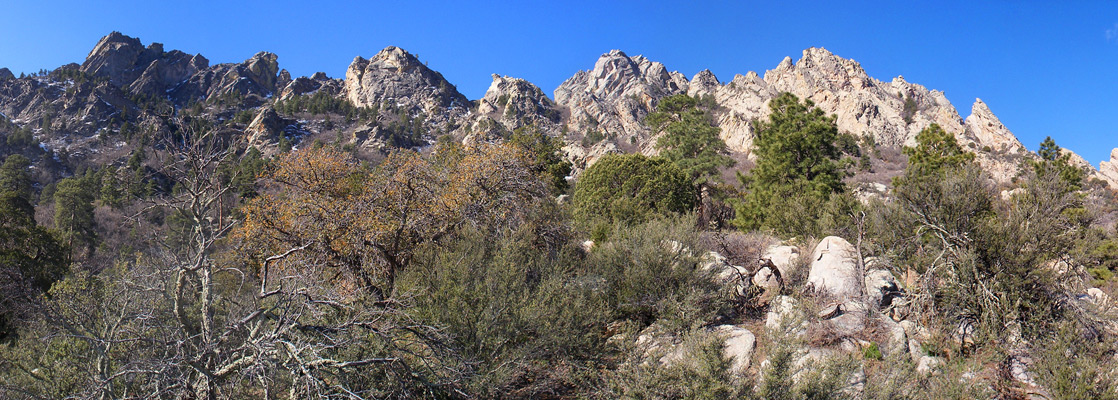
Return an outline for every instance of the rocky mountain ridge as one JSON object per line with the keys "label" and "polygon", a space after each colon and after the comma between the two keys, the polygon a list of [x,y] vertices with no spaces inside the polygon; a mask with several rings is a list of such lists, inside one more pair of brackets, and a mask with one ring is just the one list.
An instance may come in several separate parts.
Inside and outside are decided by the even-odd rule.
{"label": "rocky mountain ridge", "polygon": [[[481,99],[470,101],[440,74],[403,49],[389,46],[368,59],[357,56],[342,79],[332,79],[323,74],[293,78],[279,67],[277,55],[263,51],[242,62],[212,65],[201,54],[191,55],[153,43],[145,47],[140,40],[114,32],[100,39],[82,63],[63,66],[47,75],[16,79],[8,70],[0,70],[0,112],[19,126],[34,127],[37,137],[55,151],[79,143],[81,147],[100,132],[119,132],[123,123],[141,124],[160,112],[205,103],[214,119],[228,121],[237,113],[252,113],[250,120],[276,120],[275,105],[300,96],[323,95],[359,108],[379,110],[371,121],[347,120],[341,128],[327,117],[318,131],[339,130],[353,145],[383,149],[386,143],[432,142],[441,134],[468,141],[499,140],[518,128],[530,126],[564,140],[566,154],[579,166],[587,166],[605,153],[637,151],[655,155],[655,134],[642,121],[663,97],[681,93],[706,98],[716,105],[715,122],[730,150],[749,158],[755,133],[755,121],[768,117],[767,102],[782,92],[790,92],[835,116],[840,131],[873,138],[878,145],[895,147],[914,144],[917,132],[934,123],[953,133],[997,181],[1011,181],[1024,157],[1034,157],[980,98],[975,101],[965,119],[942,93],[897,77],[887,82],[870,77],[858,62],[837,56],[823,48],[806,48],[798,60],[787,57],[762,75],[751,71],[723,83],[707,69],[689,79],[658,62],[614,50],[600,56],[591,70],[579,71],[555,89],[552,100],[539,87],[523,79],[494,75],[491,87]],[[278,124],[254,124],[251,130],[246,122],[236,127],[257,140],[279,140],[283,133]],[[1118,188],[1118,168],[1113,157],[1098,170],[1090,167],[1090,175]],[[404,134],[413,136],[404,142],[390,138]],[[315,133],[315,123],[307,123],[307,129]],[[1090,165],[1073,155],[1075,162]]]}

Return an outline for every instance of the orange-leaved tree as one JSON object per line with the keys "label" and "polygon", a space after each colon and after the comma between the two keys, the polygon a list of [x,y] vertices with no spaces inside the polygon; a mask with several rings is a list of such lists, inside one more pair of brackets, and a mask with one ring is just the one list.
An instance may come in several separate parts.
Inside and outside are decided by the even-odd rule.
{"label": "orange-leaved tree", "polygon": [[396,151],[374,168],[363,167],[347,155],[331,149],[309,149],[282,155],[268,176],[271,188],[245,206],[245,224],[236,237],[256,255],[280,254],[292,249],[299,249],[296,253],[275,263],[274,270],[261,271],[263,279],[306,262],[309,256],[329,266],[327,278],[337,285],[372,295],[381,302],[392,298],[397,274],[409,265],[418,248],[441,241],[465,222],[492,227],[519,222],[529,200],[547,193],[544,183],[531,171],[527,154],[512,146],[503,145],[441,146],[434,155],[426,156],[407,150]]}

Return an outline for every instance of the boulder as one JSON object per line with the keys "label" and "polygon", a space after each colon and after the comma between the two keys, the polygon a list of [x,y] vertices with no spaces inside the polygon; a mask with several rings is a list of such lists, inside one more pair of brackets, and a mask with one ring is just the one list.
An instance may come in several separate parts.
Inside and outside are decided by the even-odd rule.
{"label": "boulder", "polygon": [[944,360],[942,357],[938,357],[922,355],[918,357],[916,371],[918,374],[926,376],[937,372],[939,367],[940,367],[944,364]]}
{"label": "boulder", "polygon": [[779,290],[782,285],[782,280],[779,274],[779,270],[773,267],[767,265],[760,268],[753,276],[752,281],[753,285],[764,288],[767,290]]}
{"label": "boulder", "polygon": [[724,356],[732,361],[731,368],[731,372],[738,376],[744,376],[750,365],[751,359],[756,348],[756,337],[752,332],[744,328],[732,325],[722,325],[713,329],[724,338]]}
{"label": "boulder", "polygon": [[886,309],[892,305],[894,298],[901,296],[901,290],[895,278],[889,271],[881,269],[871,269],[866,272],[865,281],[866,292],[868,297],[869,304],[882,309]]}
{"label": "boulder", "polygon": [[799,307],[799,303],[795,298],[788,296],[777,296],[771,301],[769,310],[766,314],[765,327],[770,330],[782,330],[803,331],[806,326],[806,319]]}
{"label": "boulder", "polygon": [[1100,289],[1096,288],[1089,288],[1086,292],[1088,297],[1095,305],[1099,306],[1110,305],[1110,298],[1105,292]]}
{"label": "boulder", "polygon": [[903,354],[908,351],[908,336],[903,326],[889,318],[880,318],[881,322],[887,327],[889,337],[883,349],[886,355]]}
{"label": "boulder", "polygon": [[816,247],[812,255],[812,262],[807,282],[816,293],[832,297],[838,302],[842,303],[859,298],[864,284],[857,273],[857,253],[853,245],[839,237],[831,236],[823,239]]}
{"label": "boulder", "polygon": [[591,252],[595,245],[595,242],[592,240],[586,240],[580,243],[580,247],[583,251],[587,253]]}
{"label": "boulder", "polygon": [[780,245],[768,247],[761,256],[762,260],[769,260],[779,271],[782,276],[789,276],[799,265],[800,250],[797,246]]}

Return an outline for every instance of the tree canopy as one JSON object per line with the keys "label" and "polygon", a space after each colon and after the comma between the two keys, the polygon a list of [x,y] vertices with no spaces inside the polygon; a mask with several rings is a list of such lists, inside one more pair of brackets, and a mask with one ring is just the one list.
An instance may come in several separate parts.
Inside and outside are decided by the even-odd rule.
{"label": "tree canopy", "polygon": [[822,205],[830,199],[832,194],[845,192],[845,187],[842,181],[845,172],[840,163],[842,152],[836,144],[839,134],[834,118],[826,115],[809,100],[802,102],[793,94],[785,93],[770,101],[771,114],[768,121],[758,122],[754,153],[757,157],[756,165],[748,175],[738,175],[747,193],[737,202],[735,224],[741,229],[771,229],[784,234],[802,234],[810,225],[790,226],[787,222],[817,219],[824,211]]}
{"label": "tree canopy", "polygon": [[685,212],[694,208],[696,200],[695,188],[682,170],[668,159],[660,157],[648,157],[638,154],[610,154],[603,157],[583,172],[576,186],[572,201],[576,218],[588,226],[604,223],[610,225],[617,223],[631,224],[644,222],[656,216]]}
{"label": "tree canopy", "polygon": [[656,111],[648,115],[645,121],[654,131],[664,133],[657,141],[656,146],[660,151],[660,155],[676,164],[694,183],[700,185],[721,180],[717,169],[734,165],[733,159],[728,156],[725,142],[719,137],[720,129],[712,124],[711,117],[708,112],[698,107],[698,100],[684,93],[663,98],[658,105]]}

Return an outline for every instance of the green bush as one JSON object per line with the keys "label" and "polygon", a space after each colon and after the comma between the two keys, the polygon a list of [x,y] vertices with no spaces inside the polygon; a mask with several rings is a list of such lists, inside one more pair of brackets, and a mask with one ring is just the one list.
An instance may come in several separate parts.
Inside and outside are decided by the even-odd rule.
{"label": "green bush", "polygon": [[709,323],[717,315],[726,313],[729,304],[720,296],[719,287],[710,277],[710,272],[699,270],[698,236],[694,229],[694,217],[658,220],[635,226],[619,226],[611,233],[609,241],[599,244],[587,258],[587,268],[602,280],[607,303],[610,307],[612,318],[635,321],[644,326],[656,321],[670,331],[683,333],[698,325]]}
{"label": "green bush", "polygon": [[552,384],[567,382],[579,378],[564,374],[561,365],[588,365],[608,351],[603,347],[605,322],[610,313],[605,304],[599,281],[579,267],[578,250],[571,244],[556,248],[541,246],[535,241],[536,233],[526,227],[507,235],[495,235],[476,230],[468,230],[446,248],[435,249],[419,258],[419,263],[400,278],[405,292],[414,293],[415,306],[411,311],[417,319],[441,328],[451,337],[466,366],[470,366],[466,386],[469,392],[489,398],[515,392],[528,397],[553,390]]}
{"label": "green bush", "polygon": [[639,154],[611,155],[604,156],[583,172],[575,187],[572,203],[575,218],[584,228],[591,229],[600,224],[611,225],[616,223],[627,224],[637,224],[659,217],[683,213],[694,208],[697,195],[687,176],[677,166],[665,159],[656,157],[650,158]]}
{"label": "green bush", "polygon": [[873,360],[883,360],[883,355],[876,343],[872,343],[864,348],[862,354],[864,359]]}

